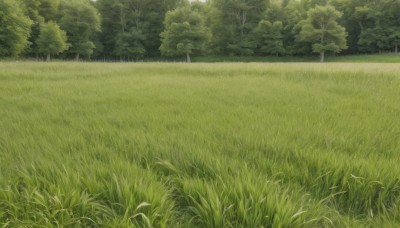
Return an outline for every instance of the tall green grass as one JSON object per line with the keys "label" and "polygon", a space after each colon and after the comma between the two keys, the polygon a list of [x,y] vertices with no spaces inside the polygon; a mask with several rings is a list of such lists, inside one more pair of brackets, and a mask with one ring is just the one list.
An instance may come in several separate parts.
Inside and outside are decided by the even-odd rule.
{"label": "tall green grass", "polygon": [[400,227],[400,76],[400,66],[395,64],[256,64],[168,64],[156,63],[144,64],[56,63],[0,63],[0,226],[8,227],[251,227]]}

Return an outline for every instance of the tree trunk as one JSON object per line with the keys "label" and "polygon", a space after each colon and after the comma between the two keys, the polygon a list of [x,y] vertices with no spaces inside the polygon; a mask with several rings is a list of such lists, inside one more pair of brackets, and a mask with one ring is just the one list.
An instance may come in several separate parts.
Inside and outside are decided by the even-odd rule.
{"label": "tree trunk", "polygon": [[190,54],[188,52],[186,55],[187,59],[187,63],[191,63],[191,61]]}
{"label": "tree trunk", "polygon": [[79,53],[77,53],[75,58],[77,62],[78,60],[79,62],[80,57]]}
{"label": "tree trunk", "polygon": [[325,59],[325,51],[321,51],[320,54],[320,62],[323,63]]}
{"label": "tree trunk", "polygon": [[395,44],[395,54],[398,55],[398,44]]}
{"label": "tree trunk", "polygon": [[51,58],[51,55],[49,54],[47,54],[46,61],[49,62],[50,62]]}

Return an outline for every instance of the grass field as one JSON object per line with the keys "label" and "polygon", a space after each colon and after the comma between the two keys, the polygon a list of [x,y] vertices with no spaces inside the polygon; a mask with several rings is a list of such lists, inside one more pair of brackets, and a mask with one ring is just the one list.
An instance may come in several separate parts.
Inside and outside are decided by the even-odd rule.
{"label": "grass field", "polygon": [[0,226],[5,227],[227,227],[400,227],[400,64],[310,64],[303,63],[271,64],[176,64],[22,63],[0,63]]}
{"label": "grass field", "polygon": [[[256,56],[194,56],[193,59],[194,62],[207,62],[211,63],[216,62],[320,62],[319,55],[304,57],[306,56],[268,56],[264,57]],[[335,56],[329,55],[325,58],[327,62],[348,63],[400,63],[400,55],[396,55],[393,53],[383,53],[381,54],[375,54],[353,55],[349,55]]]}

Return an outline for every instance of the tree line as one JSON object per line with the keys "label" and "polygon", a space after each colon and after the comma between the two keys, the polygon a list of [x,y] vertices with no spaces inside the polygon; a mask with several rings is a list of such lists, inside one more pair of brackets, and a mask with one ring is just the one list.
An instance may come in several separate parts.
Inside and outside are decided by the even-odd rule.
{"label": "tree line", "polygon": [[340,53],[349,54],[391,52],[399,53],[400,36],[400,0],[210,0],[205,2],[182,0],[8,0],[0,0],[0,57],[44,58],[50,60],[52,56],[67,58],[105,59],[110,60],[135,61],[147,58],[157,58],[161,56],[184,57],[191,62],[191,55],[242,56],[303,56],[318,53],[322,62],[326,53]]}

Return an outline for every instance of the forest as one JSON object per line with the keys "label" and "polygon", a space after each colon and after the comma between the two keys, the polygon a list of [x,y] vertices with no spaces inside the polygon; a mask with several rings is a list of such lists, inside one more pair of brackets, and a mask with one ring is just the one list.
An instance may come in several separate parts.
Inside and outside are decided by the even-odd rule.
{"label": "forest", "polygon": [[322,62],[326,54],[341,54],[345,55],[370,53],[393,52],[397,54],[400,40],[400,0],[210,0],[205,2],[181,0],[43,0],[0,0],[0,58],[47,59],[56,58],[61,59],[123,61],[159,60],[161,58],[185,58],[189,63],[192,55],[219,56],[302,56],[319,55]]}

